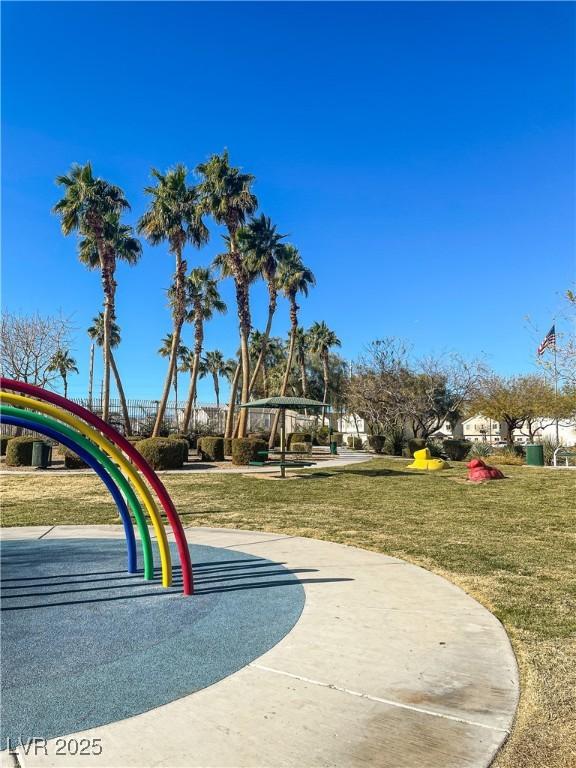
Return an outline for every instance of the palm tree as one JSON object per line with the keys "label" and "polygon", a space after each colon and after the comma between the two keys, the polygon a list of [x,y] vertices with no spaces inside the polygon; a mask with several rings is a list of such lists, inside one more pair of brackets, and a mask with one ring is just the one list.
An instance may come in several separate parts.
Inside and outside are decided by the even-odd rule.
{"label": "palm tree", "polygon": [[93,175],[91,162],[84,165],[74,164],[68,174],[56,177],[56,184],[65,188],[64,197],[54,205],[53,212],[60,216],[62,233],[66,236],[75,231],[92,240],[96,254],[95,264],[100,270],[104,296],[104,331],[103,354],[104,360],[103,393],[103,419],[108,419],[109,409],[110,358],[110,328],[115,319],[115,295],[116,283],[114,277],[116,257],[114,247],[114,237],[110,235],[118,225],[120,213],[130,207],[123,192],[119,187]]}
{"label": "palm tree", "polygon": [[[125,395],[116,363],[112,350],[119,346],[121,339],[119,326],[113,321],[110,327],[110,352],[109,357],[110,365],[116,384],[121,405],[123,416],[125,431],[128,436],[132,435],[131,424]],[[93,325],[87,329],[89,337],[96,342],[99,347],[103,347],[104,343],[104,330],[105,326],[103,313],[102,312],[93,318]]]}
{"label": "palm tree", "polygon": [[[281,388],[280,395],[284,396],[287,390],[294,353],[298,324],[298,313],[299,307],[296,301],[297,295],[300,293],[307,297],[309,286],[315,285],[315,278],[311,270],[304,265],[296,247],[292,245],[285,245],[284,250],[284,257],[278,267],[278,283],[290,306],[289,314],[291,327],[288,352],[285,370]],[[280,410],[276,410],[270,437],[270,447],[273,448],[278,426]]]}
{"label": "palm tree", "polygon": [[279,263],[283,259],[284,248],[281,242],[286,236],[279,234],[269,218],[263,214],[258,218],[252,218],[247,227],[243,228],[242,233],[247,252],[247,262],[250,269],[255,272],[260,273],[267,285],[269,295],[267,324],[261,338],[260,350],[252,372],[250,384],[250,393],[253,388],[266,355],[266,349],[271,330],[273,318],[277,304],[278,287],[276,276]]}
{"label": "palm tree", "polygon": [[306,353],[308,349],[309,341],[308,335],[304,329],[300,327],[296,328],[295,343],[295,353],[297,364],[300,370],[301,389],[302,397],[307,397],[307,384],[306,361]]}
{"label": "palm tree", "polygon": [[311,352],[317,355],[322,362],[324,390],[323,397],[324,406],[322,410],[322,423],[324,424],[329,381],[328,365],[330,349],[335,346],[340,347],[341,342],[333,331],[329,329],[325,322],[315,322],[311,327],[308,332],[309,343]]}
{"label": "palm tree", "polygon": [[[227,227],[229,248],[228,255],[229,268],[235,283],[241,347],[242,379],[242,401],[247,401],[249,396],[250,380],[250,366],[248,340],[251,328],[249,297],[249,278],[238,245],[237,235],[247,216],[255,212],[257,205],[257,200],[251,189],[254,179],[253,175],[241,173],[239,168],[230,167],[228,153],[226,149],[221,155],[214,155],[205,163],[200,164],[196,169],[201,178],[199,189],[202,211],[212,216],[217,223]],[[242,409],[239,420],[239,437],[246,435],[246,410]]]}
{"label": "palm tree", "polygon": [[67,375],[73,372],[78,374],[78,370],[75,359],[71,357],[68,350],[62,349],[58,349],[52,357],[47,367],[47,371],[54,372],[58,372],[63,381],[64,393],[64,397],[67,398]]}
{"label": "palm tree", "polygon": [[[179,343],[176,352],[176,365],[174,366],[172,382],[175,396],[175,417],[176,429],[178,432],[178,381],[179,361],[189,359],[190,351],[185,345]],[[173,334],[169,333],[162,340],[162,345],[158,350],[158,354],[163,357],[170,357],[173,352]]]}
{"label": "palm tree", "polygon": [[200,208],[198,204],[198,189],[186,184],[187,169],[183,166],[179,165],[162,175],[157,169],[152,169],[152,176],[158,182],[155,186],[145,188],[145,192],[152,197],[149,209],[138,222],[138,230],[153,246],[168,241],[169,251],[175,258],[175,273],[171,293],[171,304],[173,320],[172,347],[170,352],[168,369],[152,435],[157,436],[164,417],[170,389],[178,362],[178,353],[181,330],[185,320],[186,308],[186,291],[185,280],[187,264],[183,257],[184,245],[189,242],[199,249],[208,241],[209,233],[203,222]]}
{"label": "palm tree", "polygon": [[230,371],[228,365],[229,361],[225,360],[222,352],[218,350],[207,351],[202,361],[202,368],[204,375],[212,374],[214,387],[216,402],[218,409],[220,404],[219,395],[219,377],[227,377]]}
{"label": "palm tree", "polygon": [[186,280],[187,304],[190,308],[185,320],[194,324],[195,334],[195,339],[193,355],[186,361],[187,369],[190,373],[190,384],[182,428],[185,433],[188,429],[192,410],[196,395],[196,385],[201,357],[204,335],[204,323],[212,318],[214,312],[226,313],[226,305],[222,300],[218,291],[217,282],[213,277],[209,269],[203,268],[194,268],[190,273]]}

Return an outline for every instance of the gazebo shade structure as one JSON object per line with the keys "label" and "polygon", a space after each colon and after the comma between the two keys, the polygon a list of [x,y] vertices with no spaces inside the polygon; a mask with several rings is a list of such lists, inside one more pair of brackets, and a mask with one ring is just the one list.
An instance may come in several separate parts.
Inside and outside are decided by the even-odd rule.
{"label": "gazebo shade structure", "polygon": [[285,432],[285,413],[287,409],[295,410],[313,408],[320,409],[329,407],[324,403],[319,401],[306,398],[281,396],[276,396],[240,404],[244,408],[267,408],[280,410],[280,465],[281,477],[285,478],[285,455],[286,451]]}

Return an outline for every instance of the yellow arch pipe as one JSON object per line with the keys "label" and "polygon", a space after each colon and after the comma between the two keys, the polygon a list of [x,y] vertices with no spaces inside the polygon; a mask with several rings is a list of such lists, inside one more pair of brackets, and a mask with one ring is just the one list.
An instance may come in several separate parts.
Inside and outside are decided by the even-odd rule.
{"label": "yellow arch pipe", "polygon": [[162,583],[164,587],[170,587],[172,582],[171,557],[166,533],[161,519],[153,499],[148,488],[141,479],[138,473],[115,445],[94,428],[87,424],[77,417],[53,405],[29,397],[2,391],[0,395],[0,402],[4,401],[9,404],[35,410],[50,415],[74,428],[97,445],[117,463],[128,477],[141,499],[151,519],[159,546],[162,574]]}

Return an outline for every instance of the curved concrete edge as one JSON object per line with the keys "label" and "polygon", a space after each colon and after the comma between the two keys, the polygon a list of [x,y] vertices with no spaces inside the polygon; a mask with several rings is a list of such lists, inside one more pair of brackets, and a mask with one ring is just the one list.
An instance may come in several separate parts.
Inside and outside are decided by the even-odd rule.
{"label": "curved concrete edge", "polygon": [[[391,557],[330,542],[251,531],[189,527],[186,536],[196,543],[226,547],[275,560],[289,567],[315,569],[302,579],[307,601],[299,622],[278,645],[237,673],[202,691],[141,715],[78,734],[74,738],[102,739],[102,755],[73,758],[74,766],[165,766],[249,768],[291,766],[336,766],[340,768],[369,765],[397,768],[480,768],[489,765],[512,726],[519,695],[518,672],[512,648],[502,625],[490,612],[452,583],[419,567]],[[9,538],[122,536],[118,526],[59,526],[33,529],[2,529],[0,535]],[[20,766],[71,766],[70,755],[56,756],[54,739],[47,746],[47,755],[26,756],[18,750]]]}

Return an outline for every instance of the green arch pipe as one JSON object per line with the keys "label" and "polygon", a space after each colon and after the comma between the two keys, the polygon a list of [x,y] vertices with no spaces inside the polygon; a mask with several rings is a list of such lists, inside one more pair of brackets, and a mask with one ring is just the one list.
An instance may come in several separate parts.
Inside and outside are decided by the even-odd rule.
{"label": "green arch pipe", "polygon": [[82,447],[96,459],[108,472],[114,480],[124,495],[131,510],[134,515],[140,535],[143,550],[144,574],[146,580],[154,580],[154,570],[152,549],[150,536],[145,518],[139,503],[132,488],[114,463],[93,443],[77,432],[53,418],[35,412],[6,405],[1,405],[0,413],[17,417],[24,417],[29,420],[49,427],[67,436],[73,441]]}

